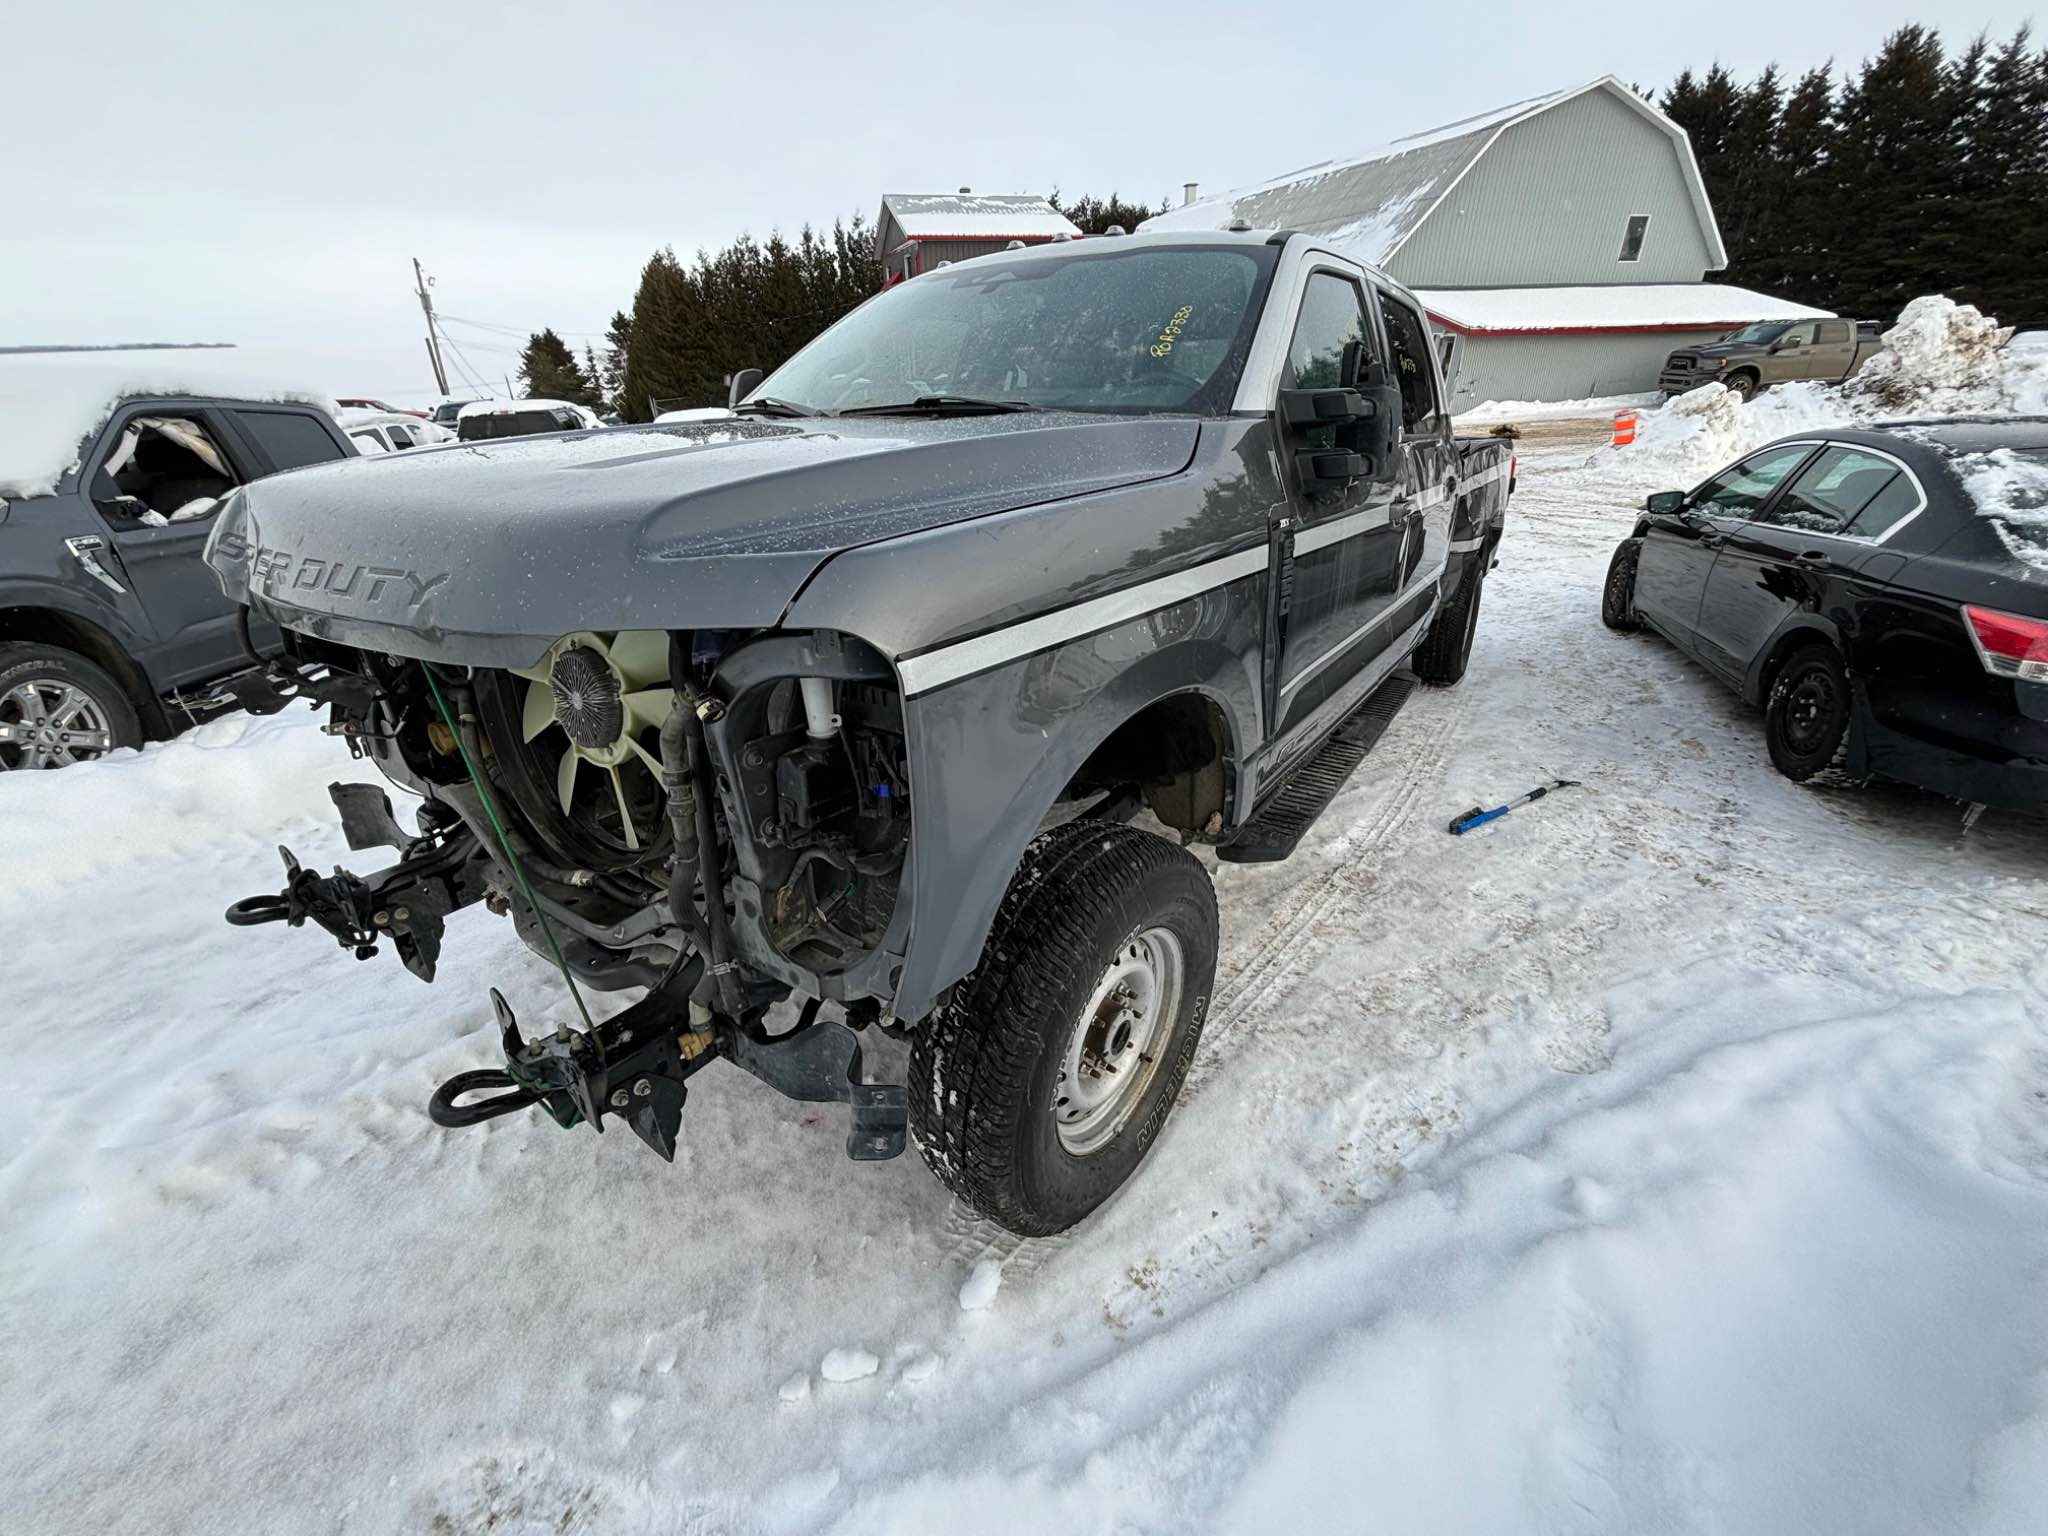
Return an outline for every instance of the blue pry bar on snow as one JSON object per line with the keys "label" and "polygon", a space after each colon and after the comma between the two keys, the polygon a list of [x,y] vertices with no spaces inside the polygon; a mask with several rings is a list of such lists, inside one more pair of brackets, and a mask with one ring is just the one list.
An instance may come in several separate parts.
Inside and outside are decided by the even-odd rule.
{"label": "blue pry bar on snow", "polygon": [[1447,830],[1454,836],[1461,835],[1503,817],[1512,810],[1540,799],[1553,791],[1570,787],[1580,787],[1580,781],[1558,780],[1536,788],[1524,795],[1492,809],[1476,807],[1451,821]]}

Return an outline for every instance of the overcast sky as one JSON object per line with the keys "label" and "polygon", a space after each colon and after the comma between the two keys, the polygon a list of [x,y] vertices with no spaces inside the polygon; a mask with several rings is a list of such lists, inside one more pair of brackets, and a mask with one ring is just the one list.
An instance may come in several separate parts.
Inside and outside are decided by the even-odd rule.
{"label": "overcast sky", "polygon": [[[1156,200],[1191,178],[1216,191],[1606,73],[1661,89],[1678,70],[1719,59],[1746,77],[1774,59],[1788,70],[1863,59],[1894,26],[1917,18],[1958,41],[1985,27],[2001,38],[2030,13],[2027,4],[1716,0],[1711,4],[1220,5],[1103,0],[1092,3],[753,5],[518,3],[121,3],[15,6],[5,25],[9,63],[0,92],[0,344],[222,339],[288,358],[330,393],[420,397],[432,394],[409,258],[424,261],[445,314],[494,326],[593,334],[630,301],[641,262],[663,243],[682,251],[876,209],[882,191],[1090,192]],[[451,321],[447,329],[476,371],[496,380],[515,365],[516,338]]]}

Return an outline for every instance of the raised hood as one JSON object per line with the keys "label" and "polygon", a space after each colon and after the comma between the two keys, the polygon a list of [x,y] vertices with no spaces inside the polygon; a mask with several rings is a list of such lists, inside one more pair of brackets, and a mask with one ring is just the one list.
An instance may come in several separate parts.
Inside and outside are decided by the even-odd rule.
{"label": "raised hood", "polygon": [[842,550],[1029,505],[1171,475],[1190,462],[1199,426],[1191,419],[1037,413],[943,419],[730,420],[481,442],[352,460],[279,475],[244,488],[223,507],[206,554],[230,598],[253,605],[293,630],[355,646],[475,665],[527,666],[559,635],[578,629],[771,626],[820,564]]}

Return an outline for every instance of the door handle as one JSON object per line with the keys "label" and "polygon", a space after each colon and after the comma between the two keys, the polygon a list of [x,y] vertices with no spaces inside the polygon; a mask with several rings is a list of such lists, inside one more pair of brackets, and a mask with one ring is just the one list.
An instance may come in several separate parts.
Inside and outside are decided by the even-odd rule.
{"label": "door handle", "polygon": [[1725,535],[1711,534],[1702,536],[1700,542],[1703,548],[1718,550],[1726,543]]}
{"label": "door handle", "polygon": [[106,540],[98,536],[89,535],[66,538],[65,542],[67,550],[91,576],[116,594],[126,595],[127,589],[111,575],[99,556],[107,550]]}
{"label": "door handle", "polygon": [[1825,551],[1811,550],[1801,551],[1797,557],[1802,563],[1811,564],[1825,564],[1829,558]]}

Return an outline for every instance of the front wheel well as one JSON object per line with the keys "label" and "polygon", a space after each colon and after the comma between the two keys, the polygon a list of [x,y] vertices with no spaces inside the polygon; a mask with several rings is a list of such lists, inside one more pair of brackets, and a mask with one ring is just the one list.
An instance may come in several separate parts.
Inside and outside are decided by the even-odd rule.
{"label": "front wheel well", "polygon": [[1235,778],[1235,758],[1228,720],[1216,702],[1199,692],[1181,692],[1154,701],[1123,722],[1098,745],[1075,774],[1060,798],[1072,800],[1128,785],[1137,785],[1149,810],[1165,825],[1184,832],[1214,832],[1223,824]]}
{"label": "front wheel well", "polygon": [[84,619],[53,609],[17,606],[0,609],[0,641],[41,643],[73,651],[100,666],[120,684],[151,738],[168,734],[168,723],[155,692],[141,668],[110,632]]}

